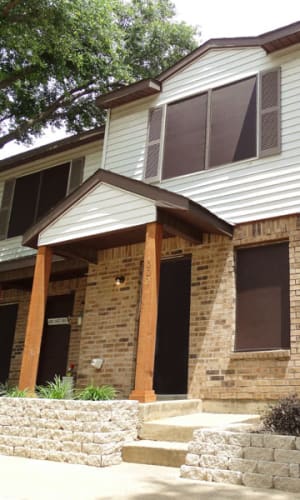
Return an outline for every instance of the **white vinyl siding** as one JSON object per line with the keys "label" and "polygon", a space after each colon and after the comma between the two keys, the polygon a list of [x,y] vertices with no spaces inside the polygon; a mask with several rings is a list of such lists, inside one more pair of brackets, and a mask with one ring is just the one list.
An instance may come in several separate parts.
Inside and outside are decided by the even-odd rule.
{"label": "white vinyl siding", "polygon": [[96,151],[92,151],[87,154],[86,153],[85,159],[84,170],[83,179],[84,181],[93,174],[99,169],[101,168],[102,163],[103,145],[103,141],[101,141],[101,142],[98,146]]}
{"label": "white vinyl siding", "polygon": [[22,237],[18,236],[16,237],[0,241],[0,263],[15,260],[21,258],[29,257],[36,254],[36,251],[31,248],[21,246]]}
{"label": "white vinyl siding", "polygon": [[233,223],[244,222],[294,213],[300,210],[300,61],[300,45],[286,49],[268,56],[261,48],[212,50],[163,83],[163,90],[160,95],[122,106],[113,110],[111,117],[109,138],[107,142],[111,152],[107,157],[105,168],[142,180],[144,156],[147,132],[148,109],[192,95],[201,93],[206,90],[245,78],[268,69],[281,67],[281,153],[265,158],[246,160],[166,180],[156,184],[164,188],[181,194],[194,200],[226,220]]}
{"label": "white vinyl siding", "polygon": [[152,98],[148,98],[134,105],[124,106],[111,110],[109,134],[107,140],[106,149],[105,164],[104,168],[125,176],[142,179],[144,168],[144,160],[147,136],[148,112]]}
{"label": "white vinyl siding", "polygon": [[42,232],[39,237],[39,246],[53,244],[104,233],[145,224],[156,220],[156,208],[154,203],[137,195],[134,195],[120,189],[104,184],[100,184],[86,194],[86,196],[79,201]]}

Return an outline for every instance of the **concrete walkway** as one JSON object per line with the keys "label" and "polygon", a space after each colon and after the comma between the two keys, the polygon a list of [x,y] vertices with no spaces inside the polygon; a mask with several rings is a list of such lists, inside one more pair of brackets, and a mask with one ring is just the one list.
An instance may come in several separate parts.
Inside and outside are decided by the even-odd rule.
{"label": "concrete walkway", "polygon": [[12,457],[0,456],[0,500],[117,500],[122,499],[139,500],[154,500],[163,499],[184,500],[188,499],[207,500],[291,500],[300,499],[300,494],[288,493],[272,490],[261,490],[237,486],[225,485],[181,479],[177,468],[125,463],[108,468],[99,468],[46,461],[41,461]]}

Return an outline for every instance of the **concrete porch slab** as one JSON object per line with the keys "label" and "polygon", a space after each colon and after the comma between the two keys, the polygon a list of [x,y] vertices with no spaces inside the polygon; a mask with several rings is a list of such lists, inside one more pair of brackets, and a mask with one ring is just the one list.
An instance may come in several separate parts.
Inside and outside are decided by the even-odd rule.
{"label": "concrete porch slab", "polygon": [[143,422],[138,436],[142,439],[163,440],[168,441],[187,442],[192,439],[194,431],[200,428],[220,428],[230,430],[247,430],[259,425],[260,419],[259,415],[206,413],[196,413],[192,414],[184,415]]}

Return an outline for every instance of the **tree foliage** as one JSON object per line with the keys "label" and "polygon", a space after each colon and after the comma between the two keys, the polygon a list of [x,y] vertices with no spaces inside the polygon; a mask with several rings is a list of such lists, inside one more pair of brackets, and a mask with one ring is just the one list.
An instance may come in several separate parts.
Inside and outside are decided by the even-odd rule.
{"label": "tree foliage", "polygon": [[196,30],[182,22],[174,22],[175,8],[170,0],[0,0],[0,148],[12,140],[28,142],[48,125],[59,127],[65,126],[68,131],[77,132],[102,124],[105,117],[95,104],[96,96],[137,80],[157,75],[195,47]]}

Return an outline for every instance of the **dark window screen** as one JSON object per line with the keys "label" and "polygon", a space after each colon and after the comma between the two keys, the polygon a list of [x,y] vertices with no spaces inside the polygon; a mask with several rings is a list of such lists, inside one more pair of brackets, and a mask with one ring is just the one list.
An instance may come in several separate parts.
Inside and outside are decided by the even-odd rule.
{"label": "dark window screen", "polygon": [[207,107],[207,94],[201,95],[168,105],[167,110],[165,136],[164,158],[162,178],[165,179],[191,173],[205,168],[205,153],[206,131]]}
{"label": "dark window screen", "polygon": [[211,102],[210,154],[209,166],[213,167],[224,164],[239,161],[253,157],[257,155],[256,146],[256,76],[212,91]]}
{"label": "dark window screen", "polygon": [[22,234],[43,215],[66,195],[69,171],[69,164],[64,164],[43,171],[16,179],[12,208],[8,230],[8,238]]}
{"label": "dark window screen", "polygon": [[289,291],[289,259],[288,242],[274,245],[270,245],[238,250],[236,256],[236,284],[237,288],[236,337],[235,351],[268,350],[290,347]]}
{"label": "dark window screen", "polygon": [[42,216],[64,197],[66,193],[68,180],[69,170],[69,163],[64,165],[60,165],[42,172],[40,193],[37,214],[37,218]]}
{"label": "dark window screen", "polygon": [[34,223],[35,218],[36,204],[38,196],[40,180],[40,172],[35,174],[29,175],[17,179],[15,185],[14,195],[8,231],[8,238],[11,237],[23,234],[30,225]]}

